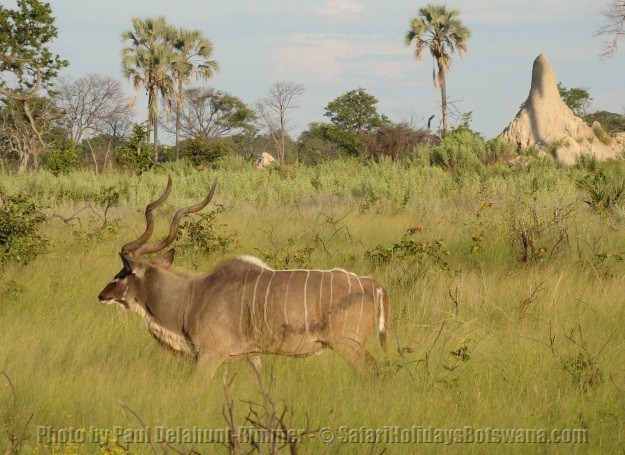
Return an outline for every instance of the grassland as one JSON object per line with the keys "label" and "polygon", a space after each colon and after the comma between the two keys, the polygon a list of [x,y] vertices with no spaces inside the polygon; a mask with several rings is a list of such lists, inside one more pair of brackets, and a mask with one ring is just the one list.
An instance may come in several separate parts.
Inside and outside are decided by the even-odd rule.
{"label": "grassland", "polygon": [[[172,357],[153,341],[139,316],[98,304],[96,295],[120,268],[119,247],[143,228],[141,209],[162,189],[168,172],[174,176],[174,192],[161,212],[161,235],[167,218],[180,205],[200,199],[216,176],[220,179],[216,200],[225,210],[216,216],[218,234],[235,238],[227,252],[204,253],[190,245],[178,249],[177,266],[199,274],[226,256],[241,253],[258,255],[277,267],[345,268],[375,277],[388,290],[392,307],[391,339],[393,348],[381,378],[363,380],[332,352],[304,359],[265,357],[265,374],[275,376],[273,399],[290,407],[292,428],[347,427],[534,428],[587,428],[587,444],[378,444],[374,453],[406,454],[424,451],[451,453],[622,453],[625,449],[625,381],[624,368],[625,314],[623,310],[625,231],[622,208],[598,212],[587,205],[575,182],[585,171],[543,165],[511,169],[504,166],[470,174],[426,166],[338,161],[316,167],[284,166],[265,173],[236,162],[215,170],[198,171],[180,165],[156,169],[140,176],[78,172],[58,177],[43,172],[33,175],[0,174],[0,188],[5,194],[30,193],[51,215],[78,216],[82,223],[51,217],[43,232],[50,240],[48,251],[26,266],[5,266],[0,281],[0,368],[13,382],[18,405],[14,416],[11,390],[0,377],[0,449],[7,450],[10,434],[19,433],[32,413],[22,453],[122,453],[113,445],[36,444],[36,426],[87,428],[140,428],[140,423],[120,406],[120,399],[132,407],[146,424],[179,427],[223,428],[224,391],[219,378],[209,383],[194,374],[194,365]],[[237,422],[243,425],[249,401],[259,402],[258,385],[245,365],[233,364],[220,370],[229,372]],[[110,226],[101,230],[103,208],[97,196],[107,187],[120,188],[119,203],[108,211]],[[368,453],[371,444],[336,443],[328,453]],[[301,453],[322,453],[326,446],[317,438],[304,438]],[[196,448],[202,453],[224,453],[227,449],[215,445]],[[152,453],[149,444],[134,444],[130,453]],[[385,357],[372,336],[370,350],[381,359]]]}

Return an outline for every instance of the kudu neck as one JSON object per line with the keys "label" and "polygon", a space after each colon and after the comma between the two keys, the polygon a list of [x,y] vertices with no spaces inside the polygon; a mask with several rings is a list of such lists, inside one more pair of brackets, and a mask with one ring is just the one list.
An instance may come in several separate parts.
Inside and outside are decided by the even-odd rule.
{"label": "kudu neck", "polygon": [[147,286],[144,302],[146,311],[155,322],[170,330],[180,331],[183,328],[185,312],[192,298],[193,292],[193,285],[194,279],[190,277],[181,275],[167,269],[156,269],[154,277]]}

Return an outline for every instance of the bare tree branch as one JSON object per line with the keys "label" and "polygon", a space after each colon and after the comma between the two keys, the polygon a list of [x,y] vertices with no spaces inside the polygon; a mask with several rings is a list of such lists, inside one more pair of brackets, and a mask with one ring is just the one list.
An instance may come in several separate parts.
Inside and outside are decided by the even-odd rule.
{"label": "bare tree branch", "polygon": [[287,117],[287,111],[299,107],[296,99],[304,93],[304,86],[291,82],[275,82],[270,88],[267,96],[257,101],[255,105],[257,115],[262,126],[267,130],[275,145],[277,155],[280,163],[284,163],[285,153],[285,141],[288,133],[292,128]]}
{"label": "bare tree branch", "polygon": [[600,57],[603,59],[611,57],[616,52],[619,39],[625,35],[625,0],[613,0],[606,9],[604,9],[601,13],[607,20],[607,24],[603,25],[595,32],[594,36],[607,36],[608,40],[604,42],[602,52]]}

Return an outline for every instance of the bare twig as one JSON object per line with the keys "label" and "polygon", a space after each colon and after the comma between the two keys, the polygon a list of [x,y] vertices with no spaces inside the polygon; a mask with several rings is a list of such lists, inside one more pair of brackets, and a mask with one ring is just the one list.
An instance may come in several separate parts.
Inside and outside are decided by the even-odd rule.
{"label": "bare twig", "polygon": [[154,454],[157,455],[157,451],[155,443],[152,440],[150,427],[145,424],[142,420],[138,413],[134,410],[126,403],[121,400],[119,402],[122,407],[122,410],[126,410],[130,412],[141,425],[146,435],[147,440],[151,447]]}

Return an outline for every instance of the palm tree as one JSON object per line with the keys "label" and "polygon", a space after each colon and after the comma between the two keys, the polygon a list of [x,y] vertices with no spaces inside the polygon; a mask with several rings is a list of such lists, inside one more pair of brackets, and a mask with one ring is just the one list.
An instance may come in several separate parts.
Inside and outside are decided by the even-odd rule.
{"label": "palm tree", "polygon": [[441,92],[442,116],[442,134],[447,131],[447,113],[446,74],[451,68],[451,54],[457,50],[461,58],[467,50],[466,42],[471,36],[470,30],[464,26],[458,18],[460,11],[453,9],[448,11],[445,5],[433,5],[429,4],[425,8],[421,8],[417,17],[410,22],[410,27],[405,37],[405,42],[408,47],[415,41],[414,57],[418,60],[422,60],[424,48],[428,47],[431,54],[435,61],[435,65],[433,69],[433,76],[434,86],[440,88]]}
{"label": "palm tree", "polygon": [[173,39],[173,46],[178,55],[178,59],[172,68],[173,72],[173,77],[177,84],[177,92],[175,97],[176,107],[176,127],[175,131],[176,139],[176,160],[179,156],[180,115],[183,99],[183,84],[188,82],[190,78],[194,75],[199,79],[208,80],[219,70],[219,66],[217,62],[211,59],[213,48],[212,42],[202,34],[201,30],[191,30],[180,28],[176,33]]}
{"label": "palm tree", "polygon": [[160,94],[165,99],[173,98],[174,84],[169,70],[179,62],[179,57],[172,47],[172,43],[174,30],[163,17],[145,19],[133,18],[132,23],[133,29],[122,33],[122,39],[130,44],[121,51],[121,59],[123,75],[132,81],[134,88],[139,89],[142,85],[148,94],[148,123],[153,127],[154,151],[154,160],[158,162],[158,98]]}

